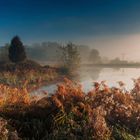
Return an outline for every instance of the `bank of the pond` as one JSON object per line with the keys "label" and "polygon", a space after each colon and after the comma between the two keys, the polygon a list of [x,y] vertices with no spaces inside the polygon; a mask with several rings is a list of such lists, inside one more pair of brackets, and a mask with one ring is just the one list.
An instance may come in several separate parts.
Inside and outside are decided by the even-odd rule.
{"label": "bank of the pond", "polygon": [[[40,83],[40,84],[37,83],[34,87],[30,87],[26,89],[29,91],[27,92],[32,93],[36,91],[40,90],[44,87],[47,87],[52,85],[56,85],[64,80],[65,77],[66,79],[66,76],[60,75],[58,77],[52,80]],[[42,89],[42,91],[43,91],[43,90]]]}
{"label": "bank of the pond", "polygon": [[63,79],[63,75],[60,72],[59,68],[48,66],[42,66],[35,62],[30,60],[16,64],[10,63],[0,63],[0,84],[2,84],[15,88],[15,87],[21,89],[22,89],[26,88],[28,92],[31,92],[38,89],[39,88],[43,86],[46,86],[57,82],[62,80]]}

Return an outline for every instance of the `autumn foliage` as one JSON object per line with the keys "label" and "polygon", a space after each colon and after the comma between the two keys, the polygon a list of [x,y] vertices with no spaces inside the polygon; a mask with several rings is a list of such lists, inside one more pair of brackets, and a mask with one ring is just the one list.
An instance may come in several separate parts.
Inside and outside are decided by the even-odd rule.
{"label": "autumn foliage", "polygon": [[[1,93],[7,96],[1,96],[1,114],[9,120],[8,123],[18,134],[19,138],[38,139],[63,139],[70,140],[68,139],[79,140],[133,140],[140,138],[140,102],[139,98],[140,90],[140,79],[134,80],[134,87],[131,91],[127,91],[124,86],[123,82],[119,82],[120,88],[112,87],[113,88],[108,87],[104,81],[100,83],[96,82],[93,84],[93,88],[90,92],[86,93],[83,90],[81,85],[72,81],[65,79],[63,83],[59,84],[57,89],[53,95],[46,95],[46,92],[43,93],[47,96],[45,98],[39,99],[35,97],[30,97],[26,90],[27,89],[21,89],[11,88],[7,86],[0,85]],[[13,104],[15,108],[10,109]]]}

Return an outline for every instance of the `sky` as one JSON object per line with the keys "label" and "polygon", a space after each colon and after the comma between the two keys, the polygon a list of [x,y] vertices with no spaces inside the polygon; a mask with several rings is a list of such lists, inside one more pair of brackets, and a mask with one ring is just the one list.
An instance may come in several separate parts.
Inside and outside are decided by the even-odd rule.
{"label": "sky", "polygon": [[140,61],[140,54],[139,56],[140,48],[140,0],[0,0],[0,45],[4,45],[4,44],[9,42],[13,36],[18,35],[25,44],[30,44],[38,42],[51,41],[57,41],[63,43],[70,41],[75,43],[88,45],[92,48],[96,48],[100,50],[101,55],[107,56],[112,58],[115,57],[121,57],[122,54],[125,54],[126,59]]}

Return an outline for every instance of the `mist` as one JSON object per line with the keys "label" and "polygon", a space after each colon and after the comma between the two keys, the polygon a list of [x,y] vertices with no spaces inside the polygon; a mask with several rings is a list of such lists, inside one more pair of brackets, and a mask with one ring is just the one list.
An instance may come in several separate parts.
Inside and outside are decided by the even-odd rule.
{"label": "mist", "polygon": [[91,47],[89,48],[94,48],[98,49],[101,55],[102,56],[109,57],[107,58],[112,59],[116,57],[120,57],[122,59],[123,56],[125,60],[132,61],[140,61],[140,34],[129,34],[127,35],[119,35],[105,36],[95,37],[83,38],[82,41],[78,41],[85,44],[86,44]]}

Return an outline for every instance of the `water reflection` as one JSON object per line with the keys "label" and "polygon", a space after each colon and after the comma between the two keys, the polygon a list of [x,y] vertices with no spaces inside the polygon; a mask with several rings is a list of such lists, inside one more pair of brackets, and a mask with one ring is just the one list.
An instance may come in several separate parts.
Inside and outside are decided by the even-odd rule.
{"label": "water reflection", "polygon": [[[140,77],[140,69],[138,68],[110,68],[92,67],[81,67],[78,71],[78,76],[74,77],[73,80],[75,80],[81,83],[85,92],[87,92],[93,88],[93,82],[98,81],[96,82],[100,82],[104,80],[105,80],[110,87],[114,86],[118,86],[117,82],[119,81],[123,81],[126,85],[126,89],[128,89],[128,90],[133,88],[133,83],[132,78],[136,78]],[[57,87],[56,84],[52,84],[54,85],[45,86],[38,90],[46,90],[50,93],[53,93],[54,89],[55,91]],[[38,91],[35,92],[38,94]]]}
{"label": "water reflection", "polygon": [[[126,85],[126,89],[130,90],[131,89],[133,88],[133,83],[132,78],[138,78],[140,75],[140,69],[138,68],[97,68],[91,67],[85,72],[86,71],[81,71],[81,73],[79,73],[81,77],[80,81],[82,84],[85,91],[89,91],[92,87],[93,86],[93,82],[96,81],[100,82],[104,80],[105,80],[110,87],[114,86],[118,86],[117,82],[119,81],[123,81]],[[83,75],[84,77],[84,78],[82,77]]]}
{"label": "water reflection", "polygon": [[97,79],[100,77],[100,74],[102,70],[102,68],[98,67],[81,67],[78,71],[77,77],[73,77],[73,80],[76,80],[80,82],[88,79],[96,80]]}

